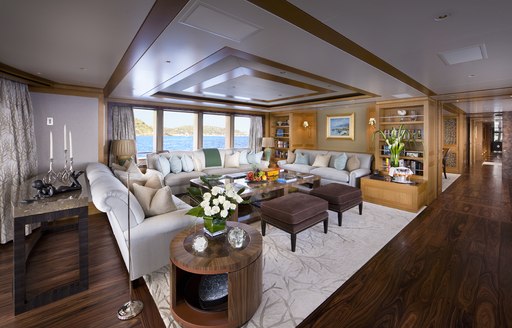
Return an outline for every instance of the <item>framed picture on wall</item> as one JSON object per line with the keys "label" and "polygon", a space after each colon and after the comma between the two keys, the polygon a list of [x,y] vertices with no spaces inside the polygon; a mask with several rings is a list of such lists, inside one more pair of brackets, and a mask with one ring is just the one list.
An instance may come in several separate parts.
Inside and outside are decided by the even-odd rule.
{"label": "framed picture on wall", "polygon": [[334,138],[354,140],[354,112],[349,114],[329,115],[327,117],[327,138]]}

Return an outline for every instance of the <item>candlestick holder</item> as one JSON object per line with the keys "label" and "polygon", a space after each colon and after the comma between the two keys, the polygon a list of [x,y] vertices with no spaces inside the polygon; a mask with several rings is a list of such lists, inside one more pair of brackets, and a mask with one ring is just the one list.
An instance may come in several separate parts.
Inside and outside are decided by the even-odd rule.
{"label": "candlestick holder", "polygon": [[65,162],[64,167],[57,175],[58,178],[62,183],[67,184],[69,183],[70,179],[70,172],[68,168],[67,149],[64,150],[65,156]]}
{"label": "candlestick holder", "polygon": [[57,179],[57,174],[54,172],[53,167],[53,158],[50,158],[50,163],[49,170],[45,176],[43,177],[43,181],[46,185],[53,184]]}

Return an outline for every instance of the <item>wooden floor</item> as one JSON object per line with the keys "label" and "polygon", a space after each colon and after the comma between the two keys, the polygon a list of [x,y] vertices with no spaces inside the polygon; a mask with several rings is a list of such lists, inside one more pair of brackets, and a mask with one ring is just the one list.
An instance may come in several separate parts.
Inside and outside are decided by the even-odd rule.
{"label": "wooden floor", "polygon": [[[121,321],[117,319],[117,310],[129,300],[128,285],[128,275],[106,218],[103,214],[89,217],[89,290],[15,316],[13,312],[12,287],[12,243],[0,246],[0,327],[96,327],[164,327],[163,322],[143,280],[134,290],[134,298],[144,301],[143,313],[130,321]],[[43,236],[34,249],[27,264],[27,284],[29,296],[48,287],[72,281],[78,277],[78,257],[77,246],[78,240],[76,231],[67,231]]]}
{"label": "wooden floor", "polygon": [[[511,207],[512,181],[502,179],[500,166],[478,166],[471,172],[464,174],[433,203],[303,322],[301,327],[512,327],[512,211]],[[135,298],[143,300],[145,307],[140,316],[127,322],[119,321],[116,316],[117,309],[128,300],[127,274],[106,219],[100,215],[89,219],[89,262],[90,286],[89,290],[17,316],[13,316],[12,297],[12,244],[0,245],[0,327],[162,327],[163,323],[143,281],[135,290]],[[46,283],[61,283],[74,278],[55,270],[66,268],[77,271],[77,265],[73,259],[76,237],[71,233],[61,233],[41,240],[28,265],[32,273],[28,278],[28,284],[33,291],[43,288]]]}
{"label": "wooden floor", "polygon": [[512,327],[512,211],[511,207],[512,179],[502,179],[500,166],[485,165],[477,167],[457,180],[437,200],[415,219],[317,309],[301,323],[298,327]]}

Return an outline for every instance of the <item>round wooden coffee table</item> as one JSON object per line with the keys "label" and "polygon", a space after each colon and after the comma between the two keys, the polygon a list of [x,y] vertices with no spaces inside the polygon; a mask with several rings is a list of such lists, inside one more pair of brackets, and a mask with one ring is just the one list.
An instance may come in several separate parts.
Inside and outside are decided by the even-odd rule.
{"label": "round wooden coffee table", "polygon": [[[228,243],[226,234],[212,238],[208,238],[208,248],[202,252],[197,252],[192,249],[192,239],[198,235],[203,235],[202,225],[198,225],[195,230],[185,230],[178,234],[172,241],[170,245],[171,275],[170,279],[171,301],[171,309],[174,319],[184,327],[239,327],[245,323],[253,316],[261,301],[262,297],[262,236],[256,229],[246,224],[228,221],[228,229],[237,226],[245,230],[247,236],[242,247],[238,249],[233,247]],[[228,278],[228,287],[227,306],[225,310],[209,311],[199,308],[194,301],[198,294],[197,285],[194,281],[198,281],[202,275],[212,275],[226,273]]]}

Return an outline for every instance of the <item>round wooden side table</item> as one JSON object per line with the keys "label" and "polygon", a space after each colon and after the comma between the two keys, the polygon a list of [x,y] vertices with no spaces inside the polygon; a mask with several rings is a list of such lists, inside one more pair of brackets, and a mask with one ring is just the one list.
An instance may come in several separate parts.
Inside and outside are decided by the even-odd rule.
{"label": "round wooden side table", "polygon": [[[226,234],[208,239],[208,247],[202,252],[195,251],[192,247],[192,242],[195,237],[203,234],[202,225],[198,225],[195,229],[190,229],[180,232],[171,242],[170,246],[171,274],[170,279],[171,301],[171,309],[174,319],[184,327],[240,327],[252,317],[261,302],[262,296],[262,237],[258,230],[246,224],[228,221],[228,230],[237,226],[246,231],[246,238],[241,248],[234,248],[229,244]],[[202,309],[195,304],[194,299],[198,294],[197,283],[192,283],[200,279],[202,275],[223,274],[227,274],[228,285],[227,308],[222,310],[210,311]]]}

